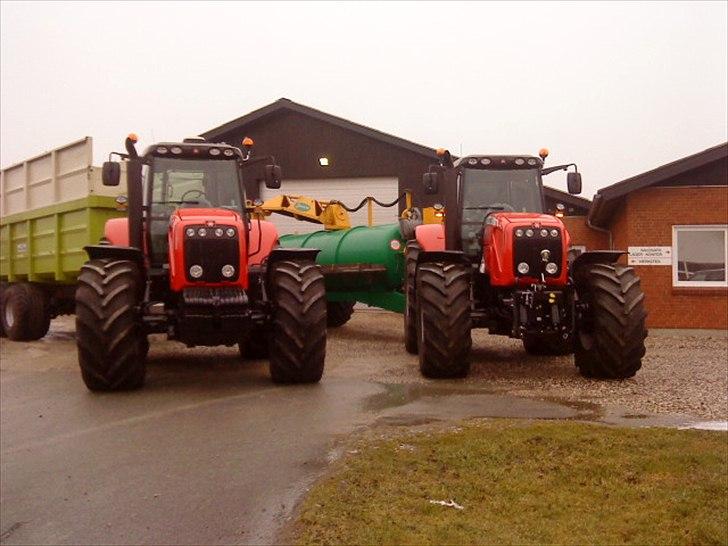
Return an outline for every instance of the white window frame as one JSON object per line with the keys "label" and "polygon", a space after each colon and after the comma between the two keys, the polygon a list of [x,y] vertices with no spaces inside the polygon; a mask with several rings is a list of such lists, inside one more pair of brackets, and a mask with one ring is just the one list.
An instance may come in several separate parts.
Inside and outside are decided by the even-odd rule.
{"label": "white window frame", "polygon": [[725,263],[726,271],[726,278],[722,281],[684,281],[678,280],[678,231],[724,231],[724,259],[728,262],[728,224],[716,224],[714,225],[672,225],[672,286],[678,288],[688,288],[692,287],[703,288],[723,288],[728,287],[728,263]]}

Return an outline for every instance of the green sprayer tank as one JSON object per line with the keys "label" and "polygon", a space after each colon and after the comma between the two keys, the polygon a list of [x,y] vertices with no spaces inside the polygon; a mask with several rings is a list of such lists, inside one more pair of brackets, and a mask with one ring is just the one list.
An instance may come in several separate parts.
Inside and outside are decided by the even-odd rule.
{"label": "green sprayer tank", "polygon": [[321,266],[326,279],[327,297],[330,301],[356,301],[402,313],[404,309],[404,298],[402,291],[404,272],[404,244],[398,224],[387,224],[376,226],[359,226],[344,230],[330,231],[321,231],[300,235],[284,235],[279,238],[282,247],[303,247],[320,249],[316,262]]}

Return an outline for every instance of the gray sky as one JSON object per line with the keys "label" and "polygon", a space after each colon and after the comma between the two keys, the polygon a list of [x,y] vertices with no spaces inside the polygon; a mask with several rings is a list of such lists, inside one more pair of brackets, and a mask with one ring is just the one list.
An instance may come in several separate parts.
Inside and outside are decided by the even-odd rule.
{"label": "gray sky", "polygon": [[[121,150],[124,136],[134,130],[144,144],[195,135],[282,97],[433,147],[447,146],[455,153],[533,153],[545,145],[552,151],[548,163],[577,162],[584,177],[585,197],[606,185],[728,140],[728,43],[726,2],[611,3],[270,3],[26,3],[4,2],[0,5],[0,163],[4,167],[88,134],[94,137],[96,162],[113,150]],[[566,187],[560,173],[546,178],[551,186]]]}

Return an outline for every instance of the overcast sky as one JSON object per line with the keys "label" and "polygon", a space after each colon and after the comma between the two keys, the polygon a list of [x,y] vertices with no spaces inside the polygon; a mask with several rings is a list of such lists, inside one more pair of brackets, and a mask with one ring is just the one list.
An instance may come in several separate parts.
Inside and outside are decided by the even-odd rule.
{"label": "overcast sky", "polygon": [[[112,150],[120,150],[126,133],[137,132],[143,144],[198,134],[283,97],[428,146],[449,148],[455,153],[535,153],[544,145],[552,151],[548,163],[577,162],[583,174],[586,197],[606,185],[728,140],[727,2],[607,3],[263,3],[24,3],[0,3],[0,162],[3,167],[86,135],[92,136],[98,163]],[[560,173],[546,179],[551,186],[566,187]]]}

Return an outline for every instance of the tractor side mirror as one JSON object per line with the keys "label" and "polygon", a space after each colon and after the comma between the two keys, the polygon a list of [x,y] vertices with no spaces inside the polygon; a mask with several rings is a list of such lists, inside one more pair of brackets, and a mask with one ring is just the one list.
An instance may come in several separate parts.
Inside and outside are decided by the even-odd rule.
{"label": "tractor side mirror", "polygon": [[120,182],[120,177],[121,171],[119,162],[112,162],[108,161],[103,163],[102,172],[102,182],[104,186],[118,186]]}
{"label": "tractor side mirror", "polygon": [[568,172],[567,175],[567,184],[568,192],[575,195],[581,193],[582,189],[582,185],[581,174],[577,172]]}
{"label": "tractor side mirror", "polygon": [[265,165],[265,184],[267,188],[272,189],[278,189],[281,187],[282,171],[281,167],[278,165]]}
{"label": "tractor side mirror", "polygon": [[423,183],[426,194],[430,195],[438,193],[438,177],[439,173],[435,172],[428,172],[423,175]]}

